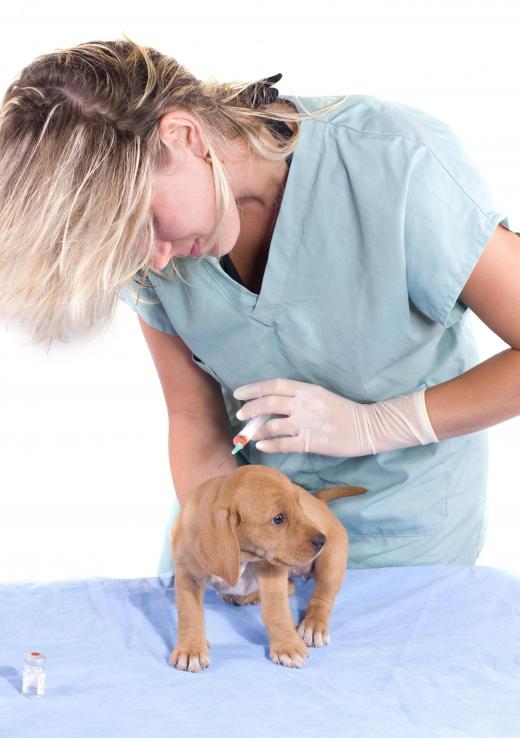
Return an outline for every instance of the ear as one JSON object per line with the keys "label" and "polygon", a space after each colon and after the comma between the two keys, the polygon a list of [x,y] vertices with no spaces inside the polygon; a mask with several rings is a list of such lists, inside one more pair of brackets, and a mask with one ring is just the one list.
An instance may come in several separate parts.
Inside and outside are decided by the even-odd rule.
{"label": "ear", "polygon": [[198,532],[198,536],[195,544],[194,555],[197,561],[204,569],[225,580],[231,588],[238,583],[240,576],[240,548],[235,531],[236,521],[236,515],[230,513],[229,506],[215,504],[208,506]]}
{"label": "ear", "polygon": [[184,157],[184,149],[191,149],[194,154],[198,156],[203,156],[207,148],[204,141],[201,127],[195,117],[188,112],[180,109],[163,114],[159,124],[159,135],[162,141],[174,156]]}

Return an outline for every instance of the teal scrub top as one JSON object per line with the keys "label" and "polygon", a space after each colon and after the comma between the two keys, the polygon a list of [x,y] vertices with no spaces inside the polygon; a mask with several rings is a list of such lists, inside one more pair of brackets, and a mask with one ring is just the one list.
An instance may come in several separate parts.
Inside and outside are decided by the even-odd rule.
{"label": "teal scrub top", "polygon": [[[155,304],[139,303],[124,289],[119,296],[156,329],[181,337],[191,350],[193,361],[220,384],[233,435],[245,425],[234,416],[243,403],[231,395],[238,386],[278,377],[313,383],[358,403],[372,403],[440,384],[461,374],[480,362],[468,308],[457,298],[499,222],[511,230],[506,214],[495,211],[485,182],[451,128],[433,116],[404,104],[365,94],[352,94],[336,109],[301,123],[301,136],[292,158],[259,295],[253,293],[227,273],[217,257],[178,259],[176,265],[188,284],[149,273],[151,286],[140,293]],[[474,564],[483,546],[486,526],[487,432],[481,431],[430,444],[360,457],[334,457],[312,453],[267,453],[256,450],[254,440],[236,455],[238,464],[262,464],[279,469],[310,493],[335,485],[358,485],[367,488],[365,495],[334,500],[328,505],[350,534],[349,568],[409,565]],[[314,110],[344,97],[286,97],[300,109]],[[167,570],[171,570],[167,535],[162,559]]]}

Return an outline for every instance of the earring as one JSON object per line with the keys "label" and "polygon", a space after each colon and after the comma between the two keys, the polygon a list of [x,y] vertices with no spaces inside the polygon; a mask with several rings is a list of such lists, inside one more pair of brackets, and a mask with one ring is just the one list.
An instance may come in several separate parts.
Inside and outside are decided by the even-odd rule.
{"label": "earring", "polygon": [[[209,151],[208,151],[204,157],[205,161],[209,164],[211,165],[213,164],[211,155]],[[226,164],[225,163],[222,159],[222,165]]]}

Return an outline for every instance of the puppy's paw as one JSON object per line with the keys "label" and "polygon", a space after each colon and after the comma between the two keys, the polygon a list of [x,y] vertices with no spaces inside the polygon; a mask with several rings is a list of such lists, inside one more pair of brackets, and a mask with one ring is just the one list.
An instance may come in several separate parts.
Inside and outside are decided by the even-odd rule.
{"label": "puppy's paw", "polygon": [[172,652],[169,658],[169,665],[181,670],[193,672],[198,672],[210,666],[211,662],[208,651],[209,642],[205,641],[206,645],[196,644],[189,645],[178,642],[175,648]]}
{"label": "puppy's paw", "polygon": [[270,658],[274,663],[293,668],[303,668],[305,660],[308,658],[308,650],[306,644],[295,634],[280,640],[272,640],[270,644]]}
{"label": "puppy's paw", "polygon": [[329,630],[327,621],[319,617],[306,615],[299,625],[297,629],[298,634],[303,640],[307,646],[321,647],[329,644],[330,640]]}

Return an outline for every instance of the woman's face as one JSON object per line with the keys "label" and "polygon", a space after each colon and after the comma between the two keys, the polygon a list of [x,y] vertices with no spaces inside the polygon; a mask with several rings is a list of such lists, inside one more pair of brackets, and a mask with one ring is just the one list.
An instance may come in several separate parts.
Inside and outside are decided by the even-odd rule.
{"label": "woman's face", "polygon": [[[154,173],[152,180],[152,208],[156,229],[155,253],[150,262],[155,269],[162,270],[172,257],[188,258],[197,239],[203,253],[217,222],[212,165],[205,160],[206,147],[198,125],[190,115],[179,112],[166,114],[160,122],[160,134],[169,151],[169,163],[162,169]],[[220,256],[230,251],[237,241],[240,230],[240,221],[235,199],[231,196],[225,217],[223,232],[207,255]]]}

